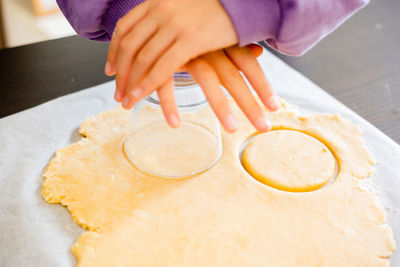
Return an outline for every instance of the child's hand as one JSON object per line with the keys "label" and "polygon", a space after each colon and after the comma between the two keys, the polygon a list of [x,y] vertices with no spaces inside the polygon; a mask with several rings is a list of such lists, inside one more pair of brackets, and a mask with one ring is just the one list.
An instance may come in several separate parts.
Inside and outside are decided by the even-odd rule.
{"label": "child's hand", "polygon": [[192,59],[205,53],[234,45],[238,42],[234,27],[228,15],[218,0],[147,0],[124,16],[117,24],[110,46],[105,72],[109,75],[116,74],[116,84],[117,88],[116,99],[123,101],[125,107],[132,107],[133,102],[146,96],[164,84],[173,73]]}
{"label": "child's hand", "polygon": [[[222,90],[221,85],[225,87],[254,126],[260,131],[268,131],[272,127],[265,117],[261,109],[238,70],[242,71],[257,93],[264,105],[270,110],[277,110],[280,105],[255,57],[262,53],[262,48],[256,45],[249,45],[251,46],[240,48],[237,46],[209,53],[191,61],[186,65],[186,69],[201,86],[212,108],[223,126],[227,131],[232,132],[238,128],[238,124],[232,114],[227,99]],[[173,127],[178,127],[180,122],[179,115],[175,102],[173,94],[173,87],[172,78],[158,90],[158,94],[165,117],[169,124]]]}

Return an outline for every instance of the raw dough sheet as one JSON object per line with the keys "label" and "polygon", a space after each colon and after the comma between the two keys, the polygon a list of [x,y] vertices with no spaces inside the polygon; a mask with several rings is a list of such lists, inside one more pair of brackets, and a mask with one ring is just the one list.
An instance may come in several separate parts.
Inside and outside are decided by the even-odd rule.
{"label": "raw dough sheet", "polygon": [[[73,266],[77,263],[69,249],[83,230],[73,222],[67,210],[60,205],[49,205],[40,196],[43,171],[56,150],[81,139],[76,131],[85,118],[115,107],[113,99],[114,82],[109,82],[83,91],[59,98],[28,110],[0,119],[0,212],[0,266]],[[299,112],[306,115],[312,113],[338,113],[349,119],[363,130],[365,143],[377,162],[376,171],[364,184],[373,185],[383,206],[387,210],[388,223],[392,228],[396,242],[400,245],[400,214],[398,210],[400,206],[400,146],[370,124],[270,53],[266,52],[259,59],[272,85],[279,95],[290,103],[299,106]],[[400,266],[400,253],[397,249],[391,258],[391,266]]]}

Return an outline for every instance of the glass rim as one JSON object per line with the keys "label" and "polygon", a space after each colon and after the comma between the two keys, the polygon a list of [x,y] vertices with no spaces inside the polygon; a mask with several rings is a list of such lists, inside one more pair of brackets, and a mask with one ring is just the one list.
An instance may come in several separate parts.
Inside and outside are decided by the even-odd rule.
{"label": "glass rim", "polygon": [[219,126],[218,121],[216,121],[216,131],[215,133],[208,129],[194,122],[187,120],[182,119],[182,123],[192,124],[206,129],[209,132],[215,137],[217,141],[216,154],[214,158],[206,167],[187,173],[177,175],[173,175],[165,174],[153,171],[143,167],[130,157],[126,151],[126,141],[136,132],[151,125],[158,124],[160,123],[165,124],[165,121],[156,121],[145,125],[133,131],[126,135],[122,142],[122,148],[125,156],[132,165],[140,171],[147,174],[152,175],[150,176],[166,179],[178,179],[189,178],[202,173],[208,170],[214,166],[221,158],[223,154],[223,146],[222,141],[221,130]]}
{"label": "glass rim", "polygon": [[[180,105],[177,103],[178,110],[180,108],[187,108],[200,107],[208,103],[207,99],[205,98],[197,102],[191,104],[183,105],[182,104]],[[144,100],[146,100],[151,103],[156,105],[160,106],[160,101],[156,99],[151,96],[149,96]]]}

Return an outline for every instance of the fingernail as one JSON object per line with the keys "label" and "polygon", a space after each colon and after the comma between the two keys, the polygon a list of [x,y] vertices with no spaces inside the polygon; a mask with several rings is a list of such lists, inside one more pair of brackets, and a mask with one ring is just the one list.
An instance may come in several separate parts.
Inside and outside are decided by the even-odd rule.
{"label": "fingernail", "polygon": [[143,90],[140,88],[135,88],[134,90],[133,88],[132,95],[134,98],[138,98],[140,97]]}
{"label": "fingernail", "polygon": [[168,120],[170,124],[173,128],[178,128],[180,125],[180,121],[178,117],[174,114],[169,114],[168,116]]}
{"label": "fingernail", "polygon": [[105,72],[107,75],[111,75],[111,64],[107,61],[106,65],[105,66]]}
{"label": "fingernail", "polygon": [[115,100],[118,102],[122,101],[121,100],[121,93],[117,90],[116,89],[114,96]]}
{"label": "fingernail", "polygon": [[280,105],[280,103],[277,98],[276,96],[270,96],[267,101],[268,101],[269,107],[271,110],[275,110],[279,109]]}
{"label": "fingernail", "polygon": [[122,104],[124,108],[127,108],[129,104],[129,100],[128,96],[125,96],[124,100],[123,98],[123,103]]}
{"label": "fingernail", "polygon": [[268,131],[272,128],[271,125],[271,124],[264,115],[261,115],[256,121],[256,128],[260,131]]}
{"label": "fingernail", "polygon": [[227,131],[232,132],[236,130],[237,130],[238,126],[238,124],[234,117],[231,114],[227,116],[224,120],[224,125]]}

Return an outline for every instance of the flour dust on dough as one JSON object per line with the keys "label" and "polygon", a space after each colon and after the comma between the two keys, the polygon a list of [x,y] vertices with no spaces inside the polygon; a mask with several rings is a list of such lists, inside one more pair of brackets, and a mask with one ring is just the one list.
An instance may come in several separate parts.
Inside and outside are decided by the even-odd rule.
{"label": "flour dust on dough", "polygon": [[335,158],[328,148],[321,142],[314,138],[298,131],[288,130],[275,130],[267,133],[259,134],[251,138],[243,151],[242,161],[245,168],[251,175],[261,182],[274,188],[292,192],[305,192],[318,189],[325,185],[334,177],[336,170]]}
{"label": "flour dust on dough", "polygon": [[385,222],[385,213],[376,203],[374,195],[360,188],[358,183],[373,172],[374,161],[362,142],[360,130],[350,122],[336,115],[320,114],[304,117],[283,108],[279,111],[267,114],[275,129],[290,129],[307,133],[326,144],[338,160],[339,173],[333,182],[318,190],[302,193],[281,191],[262,184],[243,169],[239,156],[239,151],[244,141],[254,134],[254,130],[236,106],[231,106],[240,122],[240,130],[233,134],[223,133],[224,152],[219,162],[207,171],[191,178],[178,180],[155,178],[139,172],[126,158],[122,148],[123,140],[129,133],[129,112],[119,108],[102,113],[88,119],[81,125],[80,132],[84,137],[81,141],[59,150],[49,164],[44,175],[42,195],[48,203],[60,203],[68,208],[75,222],[89,230],[80,236],[72,248],[80,266],[388,266],[390,256],[394,249],[393,234]]}

